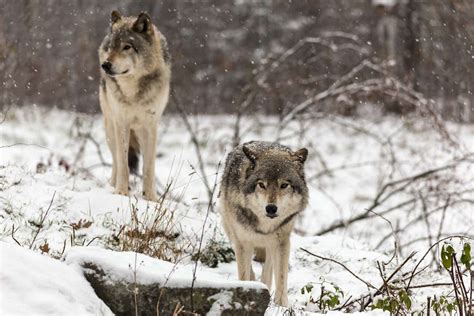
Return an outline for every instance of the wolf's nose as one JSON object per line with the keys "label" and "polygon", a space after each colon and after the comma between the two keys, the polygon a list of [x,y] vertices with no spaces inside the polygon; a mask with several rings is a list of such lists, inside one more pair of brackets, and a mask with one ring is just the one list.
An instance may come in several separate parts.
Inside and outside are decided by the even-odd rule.
{"label": "wolf's nose", "polygon": [[277,210],[278,209],[276,205],[272,204],[268,204],[266,207],[266,210],[267,214],[272,215],[276,214]]}
{"label": "wolf's nose", "polygon": [[110,72],[112,65],[110,62],[106,61],[107,62],[102,63],[101,67],[107,72]]}

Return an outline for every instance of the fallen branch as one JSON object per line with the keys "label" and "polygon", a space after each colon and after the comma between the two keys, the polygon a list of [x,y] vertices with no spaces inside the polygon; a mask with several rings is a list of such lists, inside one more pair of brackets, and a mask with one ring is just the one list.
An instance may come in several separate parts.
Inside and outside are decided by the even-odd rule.
{"label": "fallen branch", "polygon": [[339,262],[333,259],[320,256],[313,253],[303,248],[301,248],[299,249],[309,254],[310,255],[322,260],[327,261],[329,261],[337,264],[342,267],[357,279],[365,284],[370,288],[376,289],[378,289],[374,286],[369,282],[362,279],[362,278],[355,274],[355,273],[342,263]]}
{"label": "fallen branch", "polygon": [[[362,213],[347,220],[338,220],[327,227],[322,229],[315,234],[317,235],[322,235],[340,228],[343,228],[356,222],[374,217],[371,212],[376,209],[397,193],[401,192],[408,188],[413,183],[421,179],[446,170],[455,168],[469,157],[470,157],[474,154],[471,153],[461,158],[455,159],[452,163],[436,168],[430,169],[412,176],[399,179],[389,182],[382,186],[382,187],[376,195],[371,205]],[[396,209],[415,202],[418,198],[413,198],[397,205],[396,208],[392,207],[384,211],[378,213],[383,215]],[[387,192],[388,188],[396,187],[392,190]]]}

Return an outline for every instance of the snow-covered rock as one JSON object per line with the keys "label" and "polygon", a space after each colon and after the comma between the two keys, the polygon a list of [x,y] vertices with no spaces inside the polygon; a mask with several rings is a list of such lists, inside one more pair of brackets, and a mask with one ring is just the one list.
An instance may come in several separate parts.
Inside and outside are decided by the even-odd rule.
{"label": "snow-covered rock", "polygon": [[199,314],[220,315],[223,311],[227,315],[240,315],[244,314],[263,315],[269,303],[270,295],[265,285],[259,282],[234,281],[227,279],[207,268],[200,266],[194,274],[194,265],[174,264],[133,252],[118,252],[95,247],[74,247],[66,254],[66,263],[72,266],[82,268],[86,277],[98,295],[110,308],[116,315],[134,315],[136,307],[140,315],[156,315],[158,307],[160,315],[172,314],[175,309],[181,307],[188,311],[192,310]]}

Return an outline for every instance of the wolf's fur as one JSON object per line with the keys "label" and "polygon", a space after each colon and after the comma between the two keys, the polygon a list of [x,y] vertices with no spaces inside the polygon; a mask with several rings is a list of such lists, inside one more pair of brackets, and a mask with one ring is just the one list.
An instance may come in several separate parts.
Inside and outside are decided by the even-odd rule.
{"label": "wolf's fur", "polygon": [[[251,266],[251,258],[256,249],[265,248],[265,262],[262,274],[262,281],[271,289],[273,275],[275,279],[275,303],[285,306],[288,304],[287,295],[287,281],[290,245],[289,237],[294,225],[296,215],[303,211],[307,204],[308,198],[308,192],[304,175],[304,164],[308,151],[304,148],[293,153],[289,148],[276,143],[260,142],[251,142],[237,147],[228,155],[221,186],[220,207],[224,229],[233,245],[237,260],[239,279],[244,280],[254,280],[255,276]],[[269,204],[277,206],[277,212],[273,215],[268,213],[266,209]]]}
{"label": "wolf's fur", "polygon": [[127,195],[129,188],[129,170],[134,171],[138,163],[138,152],[143,151],[143,195],[150,200],[157,200],[154,181],[154,173],[158,124],[168,101],[171,71],[170,60],[165,38],[152,23],[148,14],[142,13],[137,17],[122,17],[117,11],[113,11],[111,17],[110,32],[104,39],[99,49],[99,56],[101,67],[100,104],[104,117],[107,140],[113,159],[111,183],[115,188],[115,193]]}

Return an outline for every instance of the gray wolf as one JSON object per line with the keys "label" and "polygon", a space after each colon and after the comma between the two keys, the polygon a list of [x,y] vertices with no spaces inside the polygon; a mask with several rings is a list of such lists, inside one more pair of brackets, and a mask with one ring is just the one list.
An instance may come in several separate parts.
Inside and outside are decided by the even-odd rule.
{"label": "gray wolf", "polygon": [[233,246],[236,256],[239,280],[256,280],[251,264],[253,253],[261,248],[265,249],[265,260],[261,280],[271,289],[273,275],[275,279],[275,292],[274,299],[277,304],[284,306],[288,306],[287,291],[287,282],[290,246],[289,238],[297,215],[305,209],[308,201],[308,191],[304,174],[304,166],[308,153],[307,149],[303,148],[293,152],[287,147],[276,143],[253,141],[239,146],[232,150],[228,155],[221,184],[220,199],[220,211],[224,229]]}
{"label": "gray wolf", "polygon": [[105,37],[99,49],[99,57],[101,68],[101,79],[99,96],[101,109],[103,113],[107,140],[113,158],[111,184],[115,189],[116,194],[128,195],[129,185],[129,171],[136,172],[138,164],[138,154],[143,151],[143,194],[146,199],[156,201],[157,197],[155,187],[155,161],[158,125],[169,98],[171,70],[170,56],[165,38],[151,21],[150,16],[146,13],[141,13],[136,17],[123,17],[117,10],[111,13],[110,31]]}

